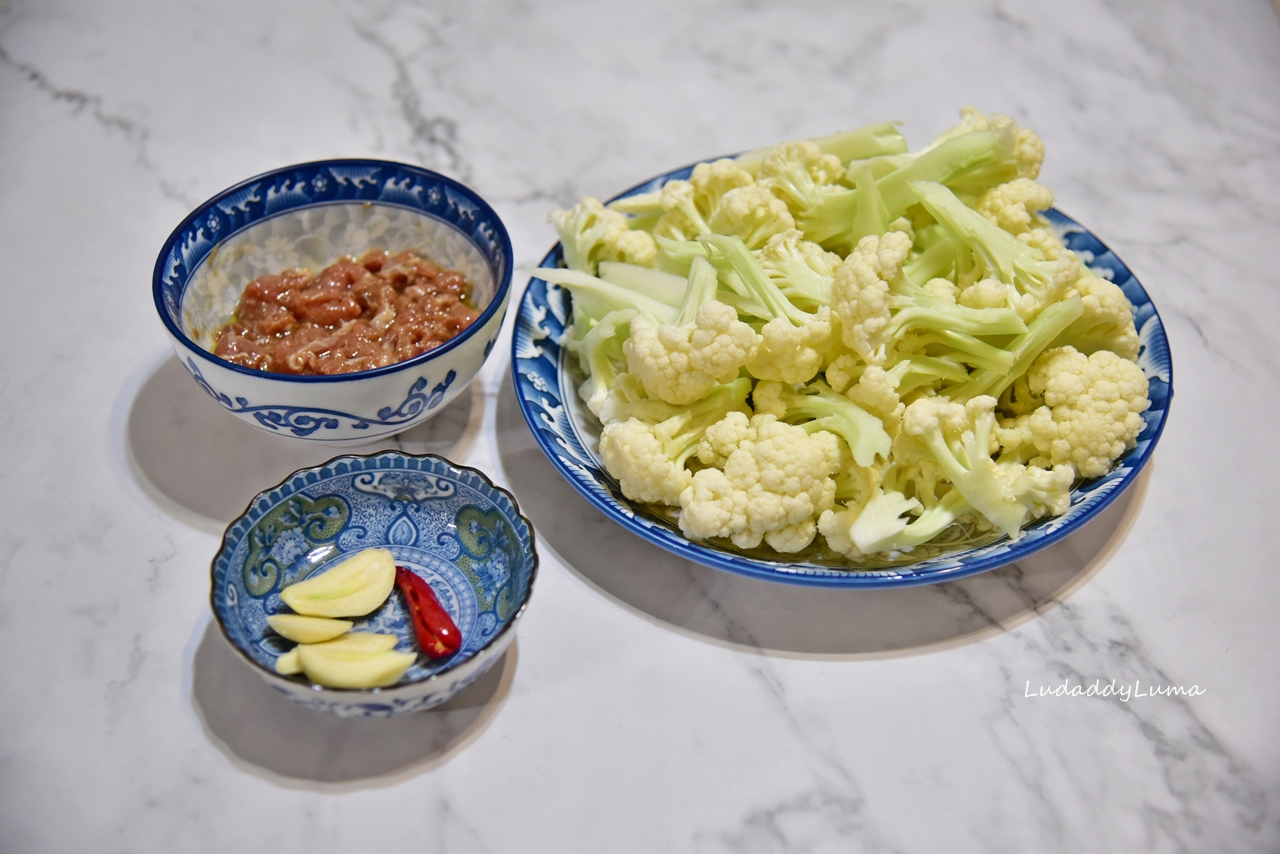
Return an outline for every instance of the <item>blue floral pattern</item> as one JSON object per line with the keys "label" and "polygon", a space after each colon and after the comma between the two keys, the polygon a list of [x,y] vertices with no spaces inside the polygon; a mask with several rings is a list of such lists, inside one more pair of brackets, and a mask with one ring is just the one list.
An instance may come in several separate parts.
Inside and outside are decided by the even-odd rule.
{"label": "blue floral pattern", "polygon": [[242,395],[235,398],[215,390],[204,377],[193,357],[188,357],[184,364],[190,374],[206,393],[230,412],[251,414],[264,427],[274,431],[286,431],[296,437],[307,437],[322,429],[334,430],[343,425],[356,430],[366,430],[371,427],[392,427],[404,425],[414,421],[425,411],[435,410],[443,401],[447,391],[456,379],[456,371],[450,370],[442,381],[436,384],[429,394],[423,392],[430,383],[426,377],[419,377],[411,386],[403,402],[394,409],[387,407],[379,410],[377,418],[366,418],[334,410],[290,407],[254,406]]}
{"label": "blue floral pattern", "polygon": [[[1132,483],[1152,453],[1166,422],[1172,394],[1172,364],[1167,338],[1153,302],[1129,269],[1095,236],[1061,212],[1051,209],[1045,213],[1068,247],[1094,270],[1119,285],[1132,305],[1141,343],[1138,363],[1149,378],[1151,407],[1144,415],[1145,427],[1136,444],[1109,474],[1075,489],[1068,513],[1027,527],[1017,542],[1003,538],[984,545],[939,554],[904,565],[867,570],[815,562],[788,562],[687,540],[671,520],[627,499],[600,463],[595,448],[599,428],[578,403],[568,353],[559,343],[572,319],[569,292],[535,277],[530,281],[520,305],[512,343],[512,374],[522,412],[540,447],[563,476],[588,501],[631,532],[686,559],[758,579],[827,587],[896,587],[934,583],[983,572],[1017,560],[1060,540],[1094,517]],[[617,198],[657,190],[668,180],[689,177],[692,165],[636,185]],[[559,243],[541,261],[540,267],[560,267],[562,255]]]}

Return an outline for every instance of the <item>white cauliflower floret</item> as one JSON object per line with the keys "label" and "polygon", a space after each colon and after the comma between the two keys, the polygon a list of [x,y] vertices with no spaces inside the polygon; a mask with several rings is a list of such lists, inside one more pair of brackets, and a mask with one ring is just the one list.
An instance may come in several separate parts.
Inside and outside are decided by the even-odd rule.
{"label": "white cauliflower floret", "polygon": [[648,232],[629,229],[627,217],[623,214],[606,208],[595,198],[586,197],[568,210],[554,210],[549,216],[560,237],[566,264],[569,268],[594,275],[599,261],[612,260],[652,267],[657,251],[656,240]]}
{"label": "white cauliflower floret", "polygon": [[828,385],[837,392],[845,392],[852,384],[857,382],[867,365],[860,362],[853,354],[843,353],[830,361],[825,371],[825,377]]}
{"label": "white cauliflower floret", "polygon": [[723,203],[725,195],[731,191],[755,185],[755,179],[730,159],[723,159],[710,163],[701,163],[695,167],[689,179],[668,181],[658,194],[659,204],[664,212],[654,228],[655,235],[678,240],[691,240],[713,231],[712,220]]}
{"label": "white cauliflower floret", "polygon": [[813,319],[799,326],[793,324],[785,317],[773,318],[761,328],[761,342],[754,358],[747,363],[748,370],[756,379],[781,381],[788,383],[806,382],[814,377],[821,368],[832,337],[831,310],[824,305],[816,313]]}
{"label": "white cauliflower floret", "polygon": [[682,493],[690,483],[691,475],[681,461],[672,460],[663,442],[654,432],[654,426],[633,417],[625,421],[608,424],[602,431],[599,448],[606,469],[617,478],[624,494],[629,499],[642,502],[678,505]]}
{"label": "white cauliflower floret", "polygon": [[775,146],[764,159],[761,165],[758,179],[760,184],[767,187],[787,203],[789,208],[799,217],[812,206],[815,192],[822,186],[834,184],[844,175],[845,167],[838,157],[823,153],[820,147],[811,141],[803,140],[783,143]]}
{"label": "white cauliflower floret", "polygon": [[901,401],[897,388],[905,371],[909,367],[909,363],[901,362],[890,371],[875,365],[867,366],[858,381],[846,391],[846,396],[857,405],[880,418],[884,424],[886,431],[891,437],[897,435],[905,405]]}
{"label": "white cauliflower floret", "polygon": [[630,336],[622,346],[630,372],[640,378],[648,395],[676,405],[690,404],[700,399],[717,383],[729,382],[737,375],[740,368],[754,357],[761,339],[749,325],[739,321],[735,309],[716,301],[709,301],[698,308],[694,323],[682,325],[664,324],[654,325],[637,314],[630,323]]}
{"label": "white cauliflower floret", "polygon": [[983,130],[996,130],[1006,127],[1011,127],[1015,133],[1014,156],[1017,167],[1018,177],[1033,179],[1038,177],[1045,154],[1045,148],[1043,142],[1035,132],[1028,128],[1020,126],[1014,119],[1004,114],[996,113],[987,116],[972,106],[967,106],[961,109],[962,122],[935,138],[929,147],[934,147],[947,140],[972,131]]}
{"label": "white cauliflower floret", "polygon": [[741,237],[747,247],[754,250],[763,247],[772,236],[795,228],[795,221],[784,202],[772,194],[767,188],[754,184],[736,188],[725,193],[718,208],[713,212],[709,220],[710,233]]}
{"label": "white cauliflower floret", "polygon": [[910,237],[899,232],[890,232],[880,236],[869,236],[862,238],[837,271],[833,280],[831,308],[841,322],[843,343],[855,351],[869,364],[883,365],[886,360],[886,340],[884,334],[890,322],[890,299],[889,282],[901,275],[902,264],[911,249]]}
{"label": "white cauliflower floret", "polygon": [[823,249],[819,244],[805,239],[799,229],[791,229],[772,236],[758,253],[761,267],[778,286],[781,292],[793,300],[821,305],[830,303],[832,279],[843,259],[837,254]]}
{"label": "white cauliflower floret", "polygon": [[749,417],[743,412],[735,411],[728,413],[725,418],[707,428],[698,446],[697,457],[702,464],[709,466],[719,466],[724,464],[730,454],[744,442],[753,436],[750,425]]}
{"label": "white cauliflower floret", "polygon": [[779,552],[796,552],[808,545],[816,533],[816,518],[834,503],[835,483],[831,476],[838,468],[840,456],[839,443],[834,435],[821,430],[810,435],[805,429],[780,422],[770,414],[752,416],[747,437],[740,440],[725,461],[723,469],[709,468],[697,472],[681,496],[680,528],[691,539],[726,537],[740,548],[754,548],[763,541]]}
{"label": "white cauliflower floret", "polygon": [[1054,342],[1055,346],[1070,345],[1087,355],[1100,350],[1110,350],[1125,359],[1136,360],[1140,347],[1140,342],[1135,326],[1131,305],[1121,288],[1108,280],[1087,273],[1076,280],[1073,286],[1083,300],[1084,312]]}
{"label": "white cauliflower floret", "polygon": [[1053,206],[1054,194],[1050,189],[1029,178],[1018,178],[988,190],[977,201],[975,209],[1001,228],[1015,235],[1028,231],[1037,220],[1037,214]]}
{"label": "white cauliflower floret", "polygon": [[960,292],[958,286],[954,283],[947,279],[935,277],[927,281],[923,287],[926,292],[938,298],[952,303],[956,303]]}
{"label": "white cauliflower floret", "polygon": [[1038,456],[1030,461],[1042,467],[1070,464],[1081,477],[1092,478],[1106,474],[1114,461],[1134,445],[1145,424],[1141,414],[1149,407],[1147,378],[1138,365],[1109,351],[1101,350],[1087,356],[1068,346],[1048,351],[1037,359],[1028,373],[1028,385],[1032,394],[1043,399],[1044,405],[1025,416]]}
{"label": "white cauliflower floret", "polygon": [[1078,260],[1074,252],[1068,249],[1051,229],[1037,227],[1028,230],[1017,235],[1019,240],[1030,247],[1036,250],[1045,261],[1053,262],[1065,257]]}
{"label": "white cauliflower floret", "polygon": [[997,279],[988,278],[977,281],[960,291],[957,300],[958,304],[966,307],[978,309],[987,308],[1002,308],[1007,306],[1010,299],[1010,288]]}

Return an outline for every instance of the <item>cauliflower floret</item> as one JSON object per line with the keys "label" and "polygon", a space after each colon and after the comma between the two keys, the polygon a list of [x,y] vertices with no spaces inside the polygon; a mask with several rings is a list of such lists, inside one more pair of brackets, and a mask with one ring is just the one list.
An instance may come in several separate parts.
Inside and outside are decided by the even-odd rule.
{"label": "cauliflower floret", "polygon": [[629,230],[627,217],[623,214],[606,208],[596,198],[586,197],[568,210],[555,210],[548,215],[560,237],[566,264],[569,268],[594,275],[601,260],[622,261],[651,267],[656,256],[657,246],[653,236],[643,230]]}
{"label": "cauliflower floret", "polygon": [[795,325],[785,317],[776,317],[761,328],[761,343],[754,358],[747,363],[747,369],[755,378],[763,380],[778,380],[788,383],[806,382],[814,377],[822,367],[831,342],[832,332],[831,310],[824,305],[816,313],[813,319],[799,326]]}
{"label": "cauliflower floret", "polygon": [[668,181],[658,194],[659,205],[664,212],[654,228],[654,235],[685,241],[713,232],[711,221],[730,191],[755,185],[755,179],[730,159],[722,159],[711,163],[701,163],[695,167],[689,179]]}
{"label": "cauliflower floret", "polygon": [[720,421],[707,428],[698,446],[697,459],[706,466],[720,466],[724,464],[731,453],[752,436],[749,418],[745,413],[738,411],[729,413]]}
{"label": "cauliflower floret", "polygon": [[811,141],[803,140],[779,144],[772,149],[761,164],[758,181],[761,185],[769,188],[780,198],[784,200],[793,213],[799,216],[812,207],[815,193],[821,186],[835,184],[844,174],[845,168],[839,158],[830,154],[824,154],[819,146]]}
{"label": "cauliflower floret", "polygon": [[658,247],[655,239],[649,232],[637,229],[626,231],[618,235],[613,244],[604,246],[600,260],[618,261],[645,267],[654,267]]}
{"label": "cauliflower floret", "polygon": [[648,395],[676,405],[690,404],[700,399],[717,383],[730,382],[738,373],[739,369],[755,356],[761,339],[750,326],[740,321],[734,309],[715,300],[699,306],[694,324],[679,325],[667,324],[653,325],[637,314],[630,322],[630,336],[623,345],[629,371],[640,378]]}
{"label": "cauliflower floret", "polygon": [[739,548],[754,548],[763,541],[779,552],[796,552],[810,544],[816,532],[816,518],[834,504],[835,483],[831,476],[838,468],[840,456],[839,443],[834,435],[821,430],[811,435],[805,429],[780,422],[770,414],[752,416],[746,438],[740,439],[721,469],[709,468],[698,471],[680,497],[680,528],[691,540],[726,536]]}
{"label": "cauliflower floret", "polygon": [[1100,350],[1110,350],[1125,359],[1136,360],[1140,346],[1130,303],[1120,287],[1105,279],[1087,273],[1076,280],[1073,286],[1080,296],[1084,307],[1083,315],[1075,321],[1055,340],[1054,345],[1061,346],[1069,344],[1087,355]]}
{"label": "cauliflower floret", "polygon": [[833,280],[831,308],[841,322],[843,343],[854,350],[869,364],[884,365],[886,358],[886,341],[883,334],[890,323],[890,301],[889,282],[901,274],[902,264],[911,249],[910,237],[899,232],[890,232],[880,236],[869,236],[862,238],[837,271]]}
{"label": "cauliflower floret", "polygon": [[904,361],[889,371],[879,366],[873,365],[866,367],[857,383],[847,390],[846,396],[857,405],[880,418],[888,435],[892,437],[897,435],[905,407],[897,391],[897,387],[909,364]]}
{"label": "cauliflower floret", "polygon": [[662,440],[654,433],[654,425],[633,418],[624,421],[612,423],[604,427],[599,444],[600,453],[606,469],[617,478],[624,494],[629,499],[642,502],[678,505],[682,493],[690,483],[691,475],[681,461],[673,460],[669,455]]}
{"label": "cauliflower floret", "polygon": [[1074,252],[1068,249],[1051,229],[1037,227],[1028,230],[1017,235],[1018,239],[1039,253],[1043,260],[1053,262],[1065,257],[1079,261]]}
{"label": "cauliflower floret", "polygon": [[1037,219],[1035,215],[1053,206],[1055,196],[1051,190],[1028,178],[1018,178],[1013,181],[996,186],[982,195],[977,201],[975,209],[993,223],[1014,235],[1018,235],[1030,230]]}
{"label": "cauliflower floret", "polygon": [[825,377],[828,385],[837,392],[845,392],[852,384],[857,382],[866,366],[853,355],[845,352],[829,362],[825,371]]}
{"label": "cauliflower floret", "polygon": [[718,208],[713,212],[709,220],[710,232],[715,234],[741,237],[747,247],[754,250],[763,247],[772,236],[795,228],[795,221],[784,202],[772,194],[767,188],[753,184],[736,188],[725,193]]}
{"label": "cauliflower floret", "polygon": [[951,303],[957,303],[960,290],[956,284],[947,279],[936,277],[927,281],[923,287],[926,292],[940,299],[945,300]]}
{"label": "cauliflower floret", "polygon": [[1031,179],[1037,178],[1044,159],[1045,149],[1043,142],[1035,132],[1028,128],[1020,126],[1012,117],[998,113],[992,113],[989,117],[970,105],[961,109],[962,122],[940,135],[929,145],[932,148],[947,140],[972,131],[981,130],[996,130],[1010,126],[1015,132],[1014,155],[1017,166],[1018,176]]}
{"label": "cauliflower floret", "polygon": [[830,303],[832,278],[843,260],[838,254],[826,251],[819,244],[803,239],[803,234],[797,229],[791,229],[772,236],[758,254],[761,267],[778,286],[782,293],[792,299],[821,305]]}
{"label": "cauliflower floret", "polygon": [[700,163],[695,166],[690,177],[690,182],[703,210],[709,214],[718,208],[725,194],[732,190],[754,184],[756,180],[732,159],[723,158],[711,163]]}
{"label": "cauliflower floret", "polygon": [[957,300],[958,304],[966,307],[978,309],[987,308],[1002,308],[1008,305],[1010,298],[1010,288],[997,279],[988,278],[977,281],[960,291]]}
{"label": "cauliflower floret", "polygon": [[1043,467],[1071,465],[1081,478],[1094,478],[1106,474],[1114,461],[1134,445],[1145,424],[1141,414],[1149,407],[1147,378],[1138,365],[1105,349],[1086,356],[1070,345],[1045,352],[1035,361],[1028,374],[1028,386],[1032,394],[1043,399],[1044,405],[1025,416],[1038,456],[1030,462]]}

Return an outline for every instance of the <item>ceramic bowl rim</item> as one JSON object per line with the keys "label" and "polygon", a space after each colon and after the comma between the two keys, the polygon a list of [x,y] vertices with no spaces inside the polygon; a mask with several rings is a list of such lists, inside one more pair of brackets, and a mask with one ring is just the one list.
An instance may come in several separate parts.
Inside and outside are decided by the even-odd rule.
{"label": "ceramic bowl rim", "polygon": [[[510,296],[514,269],[511,241],[505,225],[494,209],[474,191],[454,179],[428,169],[395,161],[367,158],[331,158],[297,163],[269,170],[241,181],[213,195],[195,207],[172,231],[163,243],[153,270],[153,301],[160,317],[170,335],[188,351],[211,363],[244,376],[291,383],[313,384],[342,383],[391,374],[421,366],[459,347],[485,327],[493,315],[503,310]],[[330,167],[373,167],[405,170],[455,191],[474,203],[493,222],[504,256],[502,273],[490,302],[474,321],[453,338],[436,348],[411,359],[364,371],[327,375],[297,375],[263,371],[238,365],[220,358],[191,340],[170,315],[164,303],[164,270],[166,259],[183,234],[216,204],[259,182],[274,179],[296,170]],[[221,245],[233,236],[283,213],[338,204],[366,204],[357,200],[341,200],[298,205],[287,210],[264,216],[245,226],[220,237],[214,245]],[[377,205],[407,210],[431,218],[430,214],[418,208],[379,200]],[[471,242],[471,236],[451,225]]]}
{"label": "ceramic bowl rim", "polygon": [[[498,485],[483,471],[475,467],[457,463],[437,454],[412,454],[389,449],[365,454],[340,454],[322,463],[296,470],[274,485],[260,491],[249,501],[244,510],[227,525],[210,565],[210,584],[209,603],[214,619],[224,639],[240,658],[271,681],[277,680],[313,691],[316,695],[352,698],[377,698],[430,683],[484,659],[484,655],[509,633],[513,632],[528,607],[537,577],[540,563],[533,524],[521,511],[514,495],[508,490]],[[516,515],[528,527],[530,567],[528,584],[520,606],[503,627],[470,656],[461,661],[451,662],[444,668],[425,677],[380,688],[342,688],[303,683],[265,667],[246,653],[230,635],[219,613],[215,599],[218,592],[213,580],[218,560],[227,548],[227,538],[237,523],[249,513],[260,498],[284,486],[298,476],[317,471],[345,459],[363,460],[382,456],[436,460],[456,472],[468,471],[478,476],[488,487],[505,496],[509,500]]]}

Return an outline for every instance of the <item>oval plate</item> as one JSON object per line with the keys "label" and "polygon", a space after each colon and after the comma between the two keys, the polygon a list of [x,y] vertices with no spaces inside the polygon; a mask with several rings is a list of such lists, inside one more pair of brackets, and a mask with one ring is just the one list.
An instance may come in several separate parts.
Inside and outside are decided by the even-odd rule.
{"label": "oval plate", "polygon": [[[513,379],[521,410],[537,441],[554,466],[582,496],[623,527],[650,542],[691,561],[758,579],[814,586],[852,588],[886,588],[938,583],[980,573],[1017,561],[1070,535],[1112,502],[1132,482],[1151,455],[1165,425],[1172,392],[1171,356],[1163,325],[1149,296],[1126,266],[1092,233],[1054,208],[1044,212],[1064,241],[1093,271],[1120,286],[1133,307],[1141,344],[1138,362],[1149,379],[1150,408],[1144,414],[1145,426],[1135,445],[1107,476],[1087,482],[1073,492],[1069,512],[1028,526],[1017,542],[1006,538],[896,566],[868,570],[764,558],[712,543],[688,541],[674,524],[624,497],[615,480],[602,467],[597,450],[598,429],[577,396],[567,352],[559,343],[572,314],[569,292],[532,277],[521,301],[513,341]],[[653,178],[618,195],[615,199],[659,189],[667,180],[688,178],[695,164]],[[543,268],[560,266],[562,248],[558,242],[538,265]]]}

